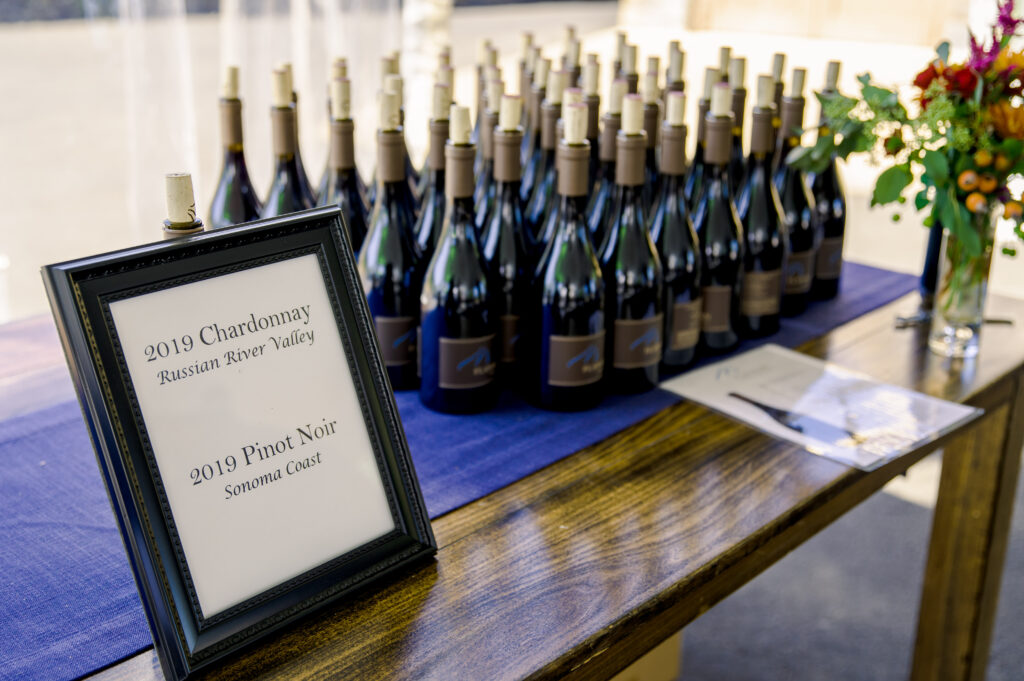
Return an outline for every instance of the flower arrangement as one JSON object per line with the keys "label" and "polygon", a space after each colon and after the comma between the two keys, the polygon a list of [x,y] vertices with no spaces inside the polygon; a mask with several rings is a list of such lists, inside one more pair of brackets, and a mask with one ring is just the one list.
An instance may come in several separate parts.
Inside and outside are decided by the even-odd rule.
{"label": "flower arrangement", "polygon": [[[869,153],[887,167],[878,177],[871,200],[872,205],[906,202],[905,194],[917,176],[923,186],[912,196],[916,210],[928,212],[924,225],[940,224],[947,234],[946,255],[950,265],[946,286],[956,291],[980,279],[987,280],[996,217],[1013,220],[1015,235],[1024,241],[1021,223],[1024,212],[1020,197],[1010,194],[1008,178],[1024,173],[1024,52],[1011,50],[1010,40],[1024,24],[1013,16],[1014,0],[1001,0],[990,38],[981,41],[970,34],[969,56],[965,63],[950,63],[948,42],[937,47],[937,57],[913,78],[917,96],[914,116],[900,101],[896,91],[873,82],[869,73],[859,77],[861,96],[851,97],[834,92],[818,94],[822,107],[822,125],[815,145],[793,150],[788,161],[806,170],[819,171],[833,157],[846,158],[853,153]],[[1014,246],[1005,246],[1004,253],[1016,255]]]}

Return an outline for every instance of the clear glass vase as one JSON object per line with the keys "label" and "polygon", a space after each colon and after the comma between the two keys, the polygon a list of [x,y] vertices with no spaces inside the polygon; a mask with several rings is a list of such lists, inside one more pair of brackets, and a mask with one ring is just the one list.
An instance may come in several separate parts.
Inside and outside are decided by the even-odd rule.
{"label": "clear glass vase", "polygon": [[996,224],[1001,211],[997,204],[992,204],[989,211],[971,215],[971,228],[980,243],[980,254],[948,229],[943,236],[929,344],[930,349],[939,355],[958,358],[967,358],[977,356],[979,345],[979,334],[983,319]]}

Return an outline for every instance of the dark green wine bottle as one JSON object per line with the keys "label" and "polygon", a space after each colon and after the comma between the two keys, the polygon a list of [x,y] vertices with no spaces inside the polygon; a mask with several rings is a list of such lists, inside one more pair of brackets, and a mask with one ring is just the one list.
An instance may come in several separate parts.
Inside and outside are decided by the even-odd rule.
{"label": "dark green wine bottle", "polygon": [[291,98],[290,86],[286,72],[282,69],[273,71],[273,104],[271,112],[275,165],[272,182],[267,198],[264,202],[261,217],[266,218],[308,209],[316,204],[307,182],[302,182],[298,163],[295,119],[296,111]]}
{"label": "dark green wine bottle", "polygon": [[413,236],[414,217],[405,199],[408,188],[403,160],[405,145],[399,114],[397,94],[386,92],[380,95],[381,120],[377,135],[377,199],[371,219],[370,227],[358,260],[361,281],[375,325],[381,352],[391,385],[396,390],[415,389],[417,382],[417,328],[419,320],[420,292],[423,270]]}
{"label": "dark green wine bottle", "polygon": [[346,77],[331,81],[332,115],[328,164],[328,181],[319,197],[321,205],[338,205],[345,219],[354,253],[358,255],[368,230],[368,213],[359,189],[354,149],[354,124],[350,114],[350,82]]}
{"label": "dark green wine bottle", "polygon": [[535,295],[530,304],[527,329],[530,380],[529,399],[543,408],[566,411],[592,408],[602,399],[606,344],[604,281],[589,236],[584,209],[590,183],[586,175],[590,157],[589,144],[585,138],[587,110],[585,104],[569,105],[563,116],[565,123],[565,138],[559,142],[557,152],[559,197],[558,226],[538,270]]}
{"label": "dark green wine bottle", "polygon": [[776,167],[773,181],[778,191],[790,245],[790,251],[783,277],[783,293],[781,309],[783,315],[790,316],[799,314],[805,310],[809,301],[818,246],[821,240],[819,217],[814,200],[807,186],[803,171],[789,164],[786,159],[789,153],[800,144],[799,134],[802,130],[805,101],[802,94],[805,75],[804,69],[794,69],[790,95],[782,98],[781,125],[775,160]]}
{"label": "dark green wine bottle", "polygon": [[230,66],[227,71],[223,94],[220,102],[222,143],[224,148],[224,162],[217,188],[215,192],[210,210],[210,230],[258,219],[262,209],[258,196],[250,178],[244,154],[242,126],[242,103],[238,96],[238,67]]}
{"label": "dark green wine bottle", "polygon": [[705,155],[705,127],[706,115],[710,107],[710,99],[713,87],[719,80],[718,69],[709,66],[705,71],[703,97],[698,102],[698,119],[696,145],[693,158],[688,170],[684,187],[684,191],[692,214],[701,195],[706,172]]}
{"label": "dark green wine bottle", "polygon": [[595,248],[599,253],[606,234],[609,220],[614,208],[617,146],[616,145],[617,134],[621,126],[621,105],[626,92],[627,84],[624,79],[615,79],[612,84],[606,112],[602,118],[602,127],[599,140],[599,155],[601,164],[598,178],[592,190],[586,211],[588,230]]}
{"label": "dark green wine bottle", "polygon": [[650,232],[663,267],[665,295],[665,343],[663,351],[662,364],[667,371],[675,371],[692,362],[695,357],[699,339],[702,307],[699,246],[684,194],[686,126],[682,123],[686,95],[676,90],[667,94],[666,119],[660,130],[660,163],[661,186],[653,208],[650,226]]}
{"label": "dark green wine bottle", "polygon": [[543,223],[550,206],[555,201],[556,182],[555,149],[557,138],[557,124],[560,117],[565,78],[565,72],[552,70],[549,74],[545,98],[541,107],[541,134],[538,160],[534,168],[535,175],[534,182],[525,210],[526,221],[532,235],[541,245],[545,242],[541,239]]}
{"label": "dark green wine bottle", "polygon": [[771,170],[774,145],[772,120],[776,117],[773,101],[773,81],[771,76],[760,76],[758,80],[757,105],[752,110],[751,152],[747,163],[747,174],[737,199],[737,210],[744,232],[744,276],[741,297],[741,317],[743,334],[754,337],[769,335],[779,330],[780,305],[782,290],[782,278],[788,247],[788,238],[778,194],[773,184]]}
{"label": "dark green wine bottle", "polygon": [[661,264],[648,229],[642,191],[644,180],[644,157],[646,149],[646,136],[643,130],[643,100],[637,95],[627,95],[623,100],[622,126],[617,137],[615,210],[611,218],[600,256],[603,277],[606,287],[606,356],[611,360],[611,369],[607,373],[609,389],[618,392],[639,392],[656,387],[663,344],[663,277]]}
{"label": "dark green wine bottle", "polygon": [[747,91],[745,87],[746,65],[746,59],[742,57],[731,57],[730,62],[729,84],[732,90],[732,111],[734,120],[732,134],[730,158],[730,179],[732,192],[734,196],[738,194],[739,189],[743,184],[746,172],[746,159],[743,146],[743,132]]}
{"label": "dark green wine bottle", "polygon": [[581,80],[582,78],[583,101],[586,105],[588,111],[586,136],[590,150],[590,161],[588,167],[588,180],[589,184],[587,195],[588,200],[597,184],[597,180],[601,167],[601,162],[599,146],[600,128],[600,97],[598,93],[598,85],[600,70],[596,54],[587,54],[587,61],[583,66]]}
{"label": "dark green wine bottle", "polygon": [[660,176],[657,159],[657,147],[658,129],[661,116],[660,95],[658,84],[657,57],[651,57],[648,61],[653,61],[644,77],[642,93],[644,103],[643,112],[643,124],[648,146],[645,151],[645,180],[643,188],[645,207],[650,210],[659,191]]}
{"label": "dark green wine bottle", "polygon": [[693,218],[701,249],[701,277],[703,304],[701,337],[703,348],[712,353],[720,353],[734,348],[739,340],[739,306],[743,271],[743,233],[731,193],[728,172],[733,122],[731,110],[731,92],[727,83],[718,83],[713,86],[709,112],[705,118],[706,137],[705,158],[707,173]]}
{"label": "dark green wine bottle", "polygon": [[542,161],[544,154],[541,148],[542,124],[541,108],[546,96],[546,89],[550,71],[551,63],[550,59],[540,59],[534,74],[534,80],[530,91],[529,110],[529,127],[525,132],[524,146],[525,150],[523,173],[520,189],[520,195],[524,205],[529,201],[535,185],[543,174],[543,168]]}
{"label": "dark green wine bottle", "polygon": [[452,106],[450,139],[446,146],[446,213],[441,237],[426,271],[421,296],[421,371],[420,400],[427,408],[448,413],[470,413],[490,409],[496,401],[499,384],[495,381],[498,331],[490,279],[476,235],[472,201],[475,146],[469,142],[470,128],[469,112],[466,107]]}
{"label": "dark green wine bottle", "polygon": [[295,156],[299,179],[303,187],[303,191],[313,197],[314,205],[316,201],[316,195],[315,190],[310,181],[303,162],[301,154],[301,145],[298,125],[299,121],[298,106],[298,95],[294,88],[294,78],[292,65],[290,62],[286,62],[281,65],[281,69],[285,71],[292,105],[295,110],[294,122],[295,128]]}
{"label": "dark green wine bottle", "polygon": [[493,204],[495,195],[494,166],[494,132],[498,122],[499,110],[504,92],[504,82],[498,78],[487,82],[487,93],[480,137],[481,165],[476,177],[474,192],[475,221],[478,231],[482,230]]}
{"label": "dark green wine bottle", "polygon": [[[812,286],[812,298],[820,300],[833,298],[838,294],[841,276],[843,243],[845,235],[846,213],[846,200],[835,156],[833,153],[826,168],[819,173],[810,173],[808,178],[811,192],[814,198],[823,235],[816,258],[815,277]],[[838,61],[829,61],[824,93],[829,94],[836,93],[840,65]],[[819,136],[827,136],[832,133],[823,124],[819,129]]]}
{"label": "dark green wine bottle", "polygon": [[440,235],[443,224],[446,199],[444,193],[446,167],[444,149],[449,133],[450,90],[448,86],[440,83],[434,85],[432,105],[432,115],[429,125],[429,148],[426,168],[424,172],[428,179],[421,201],[421,208],[415,228],[417,246],[422,258],[426,261],[431,257]]}

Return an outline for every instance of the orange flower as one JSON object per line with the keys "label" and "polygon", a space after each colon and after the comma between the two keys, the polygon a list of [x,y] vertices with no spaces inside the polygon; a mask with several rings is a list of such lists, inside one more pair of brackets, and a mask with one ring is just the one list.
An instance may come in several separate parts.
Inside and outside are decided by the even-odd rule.
{"label": "orange flower", "polygon": [[988,107],[988,117],[996,131],[1004,139],[1010,138],[1024,139],[1024,107],[1014,106],[1008,101],[1002,100]]}
{"label": "orange flower", "polygon": [[1024,71],[1024,53],[1020,52],[1011,52],[1008,48],[1004,48],[997,56],[993,64],[993,67],[996,73],[1001,73],[1012,67],[1019,72]]}

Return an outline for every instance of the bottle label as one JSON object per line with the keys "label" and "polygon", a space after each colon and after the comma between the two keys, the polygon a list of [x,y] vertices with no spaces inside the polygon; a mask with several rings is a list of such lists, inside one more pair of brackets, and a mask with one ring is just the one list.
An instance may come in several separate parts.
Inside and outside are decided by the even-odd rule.
{"label": "bottle label", "polygon": [[386,317],[380,316],[374,318],[375,325],[383,359],[386,366],[402,366],[416,360],[418,356],[417,351],[417,319],[413,317]]}
{"label": "bottle label", "polygon": [[703,331],[714,333],[728,332],[732,330],[731,307],[733,289],[729,286],[712,285],[703,287],[703,307],[701,324]]}
{"label": "bottle label", "polygon": [[571,387],[584,386],[598,382],[603,377],[604,367],[604,354],[605,332],[603,331],[587,336],[567,336],[551,335],[549,343],[549,360],[548,383],[553,386]]}
{"label": "bottle label", "polygon": [[802,252],[790,254],[787,262],[784,293],[788,295],[805,293],[809,291],[813,277],[813,266],[816,253],[813,249]]}
{"label": "bottle label", "polygon": [[502,315],[500,318],[501,354],[500,361],[503,363],[511,363],[515,361],[516,357],[516,348],[520,333],[519,330],[519,316],[515,315]]}
{"label": "bottle label", "polygon": [[701,320],[702,299],[698,299],[687,302],[678,302],[673,304],[673,314],[671,334],[669,341],[670,350],[683,350],[691,348],[698,344]]}
{"label": "bottle label", "polygon": [[622,320],[618,319],[614,321],[614,347],[613,366],[618,369],[642,368],[657,364],[661,360],[663,340],[663,313],[639,320]]}
{"label": "bottle label", "polygon": [[756,271],[746,272],[743,280],[741,302],[741,312],[743,316],[756,317],[779,314],[782,290],[781,285],[781,269],[767,272]]}
{"label": "bottle label", "polygon": [[824,238],[817,253],[815,277],[821,280],[835,280],[840,278],[842,263],[843,236]]}
{"label": "bottle label", "polygon": [[487,336],[467,339],[439,338],[439,387],[447,389],[469,389],[482,387],[492,382],[494,378],[496,365],[494,359],[495,334]]}

